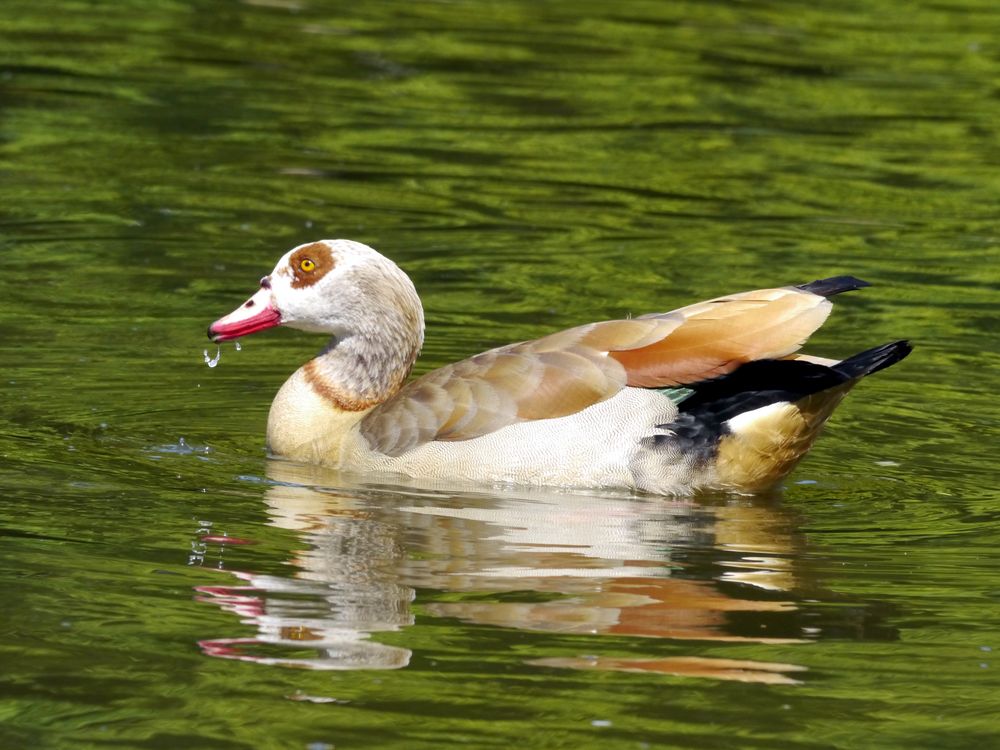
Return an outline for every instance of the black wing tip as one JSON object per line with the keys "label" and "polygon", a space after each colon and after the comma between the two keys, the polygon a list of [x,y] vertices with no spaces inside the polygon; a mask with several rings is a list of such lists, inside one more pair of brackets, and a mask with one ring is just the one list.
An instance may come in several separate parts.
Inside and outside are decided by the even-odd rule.
{"label": "black wing tip", "polygon": [[892,366],[908,356],[913,348],[908,340],[898,340],[865,350],[829,367],[805,360],[773,359],[755,360],[744,364],[728,374],[688,386],[694,393],[678,403],[681,412],[712,411],[722,415],[719,419],[727,419],[739,413],[780,401],[795,401],[803,397],[845,384]]}
{"label": "black wing tip", "polygon": [[843,275],[816,280],[797,286],[798,289],[825,297],[832,296],[844,292],[856,290],[871,286],[870,283],[850,275]]}
{"label": "black wing tip", "polygon": [[909,355],[914,348],[908,340],[898,340],[866,350],[852,356],[833,366],[834,370],[849,378],[857,378],[866,376],[887,368],[897,363]]}

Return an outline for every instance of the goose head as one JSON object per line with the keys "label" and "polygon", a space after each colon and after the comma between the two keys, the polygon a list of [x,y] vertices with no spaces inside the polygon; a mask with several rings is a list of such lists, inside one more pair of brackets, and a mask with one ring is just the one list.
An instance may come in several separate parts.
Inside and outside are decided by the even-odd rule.
{"label": "goose head", "polygon": [[324,350],[299,370],[314,390],[341,409],[356,411],[387,400],[404,384],[422,345],[424,322],[420,300],[409,277],[393,262],[364,244],[347,240],[323,240],[295,247],[280,259],[272,272],[261,280],[259,290],[237,309],[208,326],[208,336],[215,342],[223,342],[280,325],[331,336]]}
{"label": "goose head", "polygon": [[212,323],[208,329],[208,337],[217,344],[280,325],[333,337],[332,345],[358,338],[371,344],[401,345],[418,350],[423,341],[423,314],[419,298],[409,277],[392,261],[362,243],[342,239],[319,241],[298,246],[287,252],[278,262],[271,273],[261,279],[258,291],[235,310]]}

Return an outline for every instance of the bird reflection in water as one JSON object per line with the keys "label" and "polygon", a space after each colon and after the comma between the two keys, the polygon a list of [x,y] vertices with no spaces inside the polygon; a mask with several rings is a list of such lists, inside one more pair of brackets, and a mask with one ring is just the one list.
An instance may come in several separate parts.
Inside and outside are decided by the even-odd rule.
{"label": "bird reflection in water", "polygon": [[[327,670],[398,669],[409,664],[411,650],[370,639],[373,634],[401,631],[414,623],[413,603],[420,590],[420,613],[476,624],[566,634],[625,636],[691,641],[781,644],[815,641],[821,628],[807,626],[800,603],[805,587],[795,571],[804,546],[792,514],[768,498],[725,497],[695,501],[508,487],[490,494],[422,483],[378,487],[317,466],[270,460],[266,501],[272,525],[298,533],[306,545],[291,560],[297,571],[289,577],[230,571],[243,585],[198,587],[199,597],[232,612],[258,631],[252,638],[202,640],[203,652],[218,657]],[[629,659],[589,656],[539,658],[529,663],[547,667],[635,671],[772,683],[794,683],[804,668],[791,664],[686,655]]]}

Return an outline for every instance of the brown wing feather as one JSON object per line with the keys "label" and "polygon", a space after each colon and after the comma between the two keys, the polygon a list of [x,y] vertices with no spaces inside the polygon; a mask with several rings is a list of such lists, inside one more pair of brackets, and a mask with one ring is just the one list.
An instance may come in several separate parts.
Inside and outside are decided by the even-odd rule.
{"label": "brown wing feather", "polygon": [[622,363],[628,373],[628,386],[659,387],[684,384],[730,372],[742,363],[755,359],[783,357],[795,351],[828,316],[832,304],[824,298],[795,288],[784,288],[749,292],[700,303],[669,313],[683,318],[682,324],[669,336],[644,347],[612,352],[610,356]]}
{"label": "brown wing feather", "polygon": [[626,386],[659,387],[689,383],[722,374],[749,360],[791,355],[826,318],[831,306],[825,298],[793,287],[749,292],[699,303],[675,311],[633,319],[599,322],[561,331],[536,340],[498,348],[439,369],[410,382],[390,400],[372,410],[361,422],[361,433],[373,449],[394,457],[431,440],[463,440],[481,436],[518,422],[567,416],[613,396]]}

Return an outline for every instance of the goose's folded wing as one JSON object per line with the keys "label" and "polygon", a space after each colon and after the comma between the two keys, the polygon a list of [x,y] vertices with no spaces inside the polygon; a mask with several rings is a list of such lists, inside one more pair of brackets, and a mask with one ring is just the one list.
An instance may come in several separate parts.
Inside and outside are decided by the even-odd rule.
{"label": "goose's folded wing", "polygon": [[613,396],[626,386],[664,387],[688,384],[723,374],[752,359],[785,357],[795,351],[829,314],[831,304],[824,297],[799,288],[791,287],[743,293],[700,303],[666,313],[588,324],[531,341],[498,348],[431,372],[410,382],[388,401],[372,410],[361,422],[361,433],[372,449],[394,457],[432,440],[465,440],[484,435],[515,423],[567,416]]}

